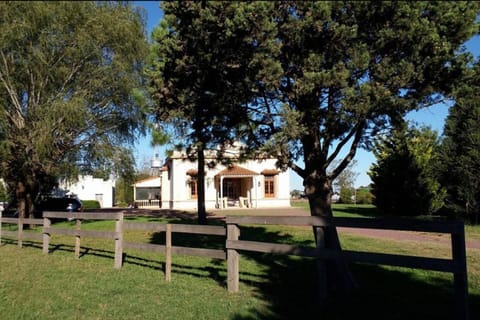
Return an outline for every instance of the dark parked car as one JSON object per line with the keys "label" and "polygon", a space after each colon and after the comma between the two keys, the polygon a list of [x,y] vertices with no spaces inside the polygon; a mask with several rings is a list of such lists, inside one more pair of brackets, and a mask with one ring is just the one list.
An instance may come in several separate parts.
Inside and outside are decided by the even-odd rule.
{"label": "dark parked car", "polygon": [[[78,198],[70,197],[45,197],[35,205],[34,216],[36,218],[42,218],[43,211],[77,212],[83,211],[82,202]],[[19,214],[16,201],[14,200],[5,208],[2,215],[5,217],[18,217],[18,213]]]}
{"label": "dark parked car", "polygon": [[71,197],[49,197],[40,201],[36,206],[36,210],[41,216],[44,211],[78,212],[83,211],[82,203],[79,199]]}

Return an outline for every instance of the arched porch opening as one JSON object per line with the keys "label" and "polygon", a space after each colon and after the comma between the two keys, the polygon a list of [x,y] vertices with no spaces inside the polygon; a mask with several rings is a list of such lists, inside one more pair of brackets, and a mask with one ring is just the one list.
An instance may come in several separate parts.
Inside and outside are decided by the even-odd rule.
{"label": "arched porch opening", "polygon": [[220,208],[236,207],[245,208],[256,208],[258,200],[258,184],[257,179],[260,174],[248,169],[236,165],[232,165],[218,173],[215,177],[215,187],[217,195],[217,207]]}

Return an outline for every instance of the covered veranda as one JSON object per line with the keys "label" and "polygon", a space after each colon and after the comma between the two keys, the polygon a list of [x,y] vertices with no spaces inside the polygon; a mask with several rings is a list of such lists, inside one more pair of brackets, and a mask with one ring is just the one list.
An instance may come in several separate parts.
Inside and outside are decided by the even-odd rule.
{"label": "covered veranda", "polygon": [[216,204],[217,208],[239,207],[242,208],[256,208],[258,200],[258,191],[260,187],[260,183],[259,178],[260,174],[251,170],[236,165],[232,165],[221,171],[215,176],[215,185],[217,196],[217,202]]}

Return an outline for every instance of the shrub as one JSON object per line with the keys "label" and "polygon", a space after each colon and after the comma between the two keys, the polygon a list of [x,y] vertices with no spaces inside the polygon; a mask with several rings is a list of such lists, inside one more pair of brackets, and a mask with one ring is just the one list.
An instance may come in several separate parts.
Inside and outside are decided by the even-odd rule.
{"label": "shrub", "polygon": [[97,209],[101,208],[100,203],[96,200],[82,200],[83,209]]}

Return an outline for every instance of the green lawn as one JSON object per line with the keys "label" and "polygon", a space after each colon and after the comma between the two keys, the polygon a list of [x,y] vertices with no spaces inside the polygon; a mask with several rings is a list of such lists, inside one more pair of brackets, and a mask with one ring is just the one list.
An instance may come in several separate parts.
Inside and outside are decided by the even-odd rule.
{"label": "green lawn", "polygon": [[[53,235],[50,255],[42,255],[41,243],[27,243],[26,247],[18,249],[15,240],[0,247],[0,314],[2,319],[233,319],[237,320],[256,319],[352,319],[365,317],[371,319],[452,319],[453,295],[453,277],[449,274],[400,268],[355,264],[351,268],[360,287],[348,296],[332,297],[325,309],[320,312],[315,296],[315,264],[312,259],[264,254],[242,253],[240,265],[240,293],[230,294],[226,288],[226,262],[219,260],[181,256],[173,256],[172,279],[170,283],[165,282],[163,268],[164,254],[128,251],[121,270],[113,269],[113,241],[82,238],[82,257],[75,260],[73,250],[74,238]],[[345,249],[354,250],[416,254],[440,257],[448,256],[448,248],[437,243],[423,244],[366,238],[350,235],[341,235],[342,244]],[[305,245],[314,244],[309,228],[287,227],[250,227],[241,228],[241,239],[301,244]],[[480,316],[480,250],[468,250],[469,286],[472,320]],[[217,247],[224,241],[219,237],[173,234],[173,245]],[[151,243],[163,243],[163,235],[130,230],[125,236],[125,240]],[[82,225],[82,229],[99,230],[113,230],[112,222],[90,222]],[[183,222],[178,219],[138,218],[137,220]],[[336,207],[335,210],[347,215],[348,207]],[[73,227],[73,223],[62,223],[57,226]],[[366,214],[363,210],[353,215]]]}
{"label": "green lawn", "polygon": [[[359,205],[347,204],[333,204],[332,206],[334,213],[334,217],[374,217],[377,215],[375,206],[371,205],[357,204]],[[291,206],[297,208],[301,208],[305,210],[309,210],[309,206],[308,201],[304,200],[296,200],[291,202]]]}

